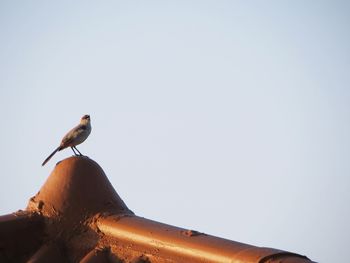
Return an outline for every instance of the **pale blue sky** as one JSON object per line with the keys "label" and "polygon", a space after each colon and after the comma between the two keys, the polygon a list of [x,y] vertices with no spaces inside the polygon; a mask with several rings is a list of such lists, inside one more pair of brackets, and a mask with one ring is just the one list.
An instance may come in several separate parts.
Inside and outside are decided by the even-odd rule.
{"label": "pale blue sky", "polygon": [[3,114],[0,133],[1,159],[0,215],[25,208],[29,198],[38,191],[57,161],[72,155],[70,150],[59,152],[43,169],[40,164],[59,143],[63,135],[78,122],[82,114],[91,114],[93,129],[90,138],[78,148],[101,165],[117,191],[129,207],[138,215],[159,221],[254,245],[278,248],[305,254],[317,262],[345,262],[350,241],[350,122],[350,4],[346,1],[101,1],[34,1],[0,1],[0,110]]}

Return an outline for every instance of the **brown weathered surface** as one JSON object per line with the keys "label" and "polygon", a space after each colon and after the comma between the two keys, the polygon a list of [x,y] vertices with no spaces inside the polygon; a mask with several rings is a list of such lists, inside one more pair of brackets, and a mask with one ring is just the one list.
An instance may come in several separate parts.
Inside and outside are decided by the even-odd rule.
{"label": "brown weathered surface", "polygon": [[57,244],[53,242],[50,243],[48,242],[42,245],[35,253],[35,254],[31,256],[27,263],[48,263],[46,262],[55,263],[60,263],[68,261],[65,257],[61,247]]}
{"label": "brown weathered surface", "polygon": [[57,164],[55,168],[42,187],[36,196],[31,199],[27,209],[31,211],[37,211],[50,218],[61,217],[65,217],[71,222],[78,222],[83,219],[94,215],[97,213],[106,212],[118,214],[126,212],[130,212],[123,201],[118,195],[110,183],[102,169],[96,162],[86,157],[71,157]]}
{"label": "brown weathered surface", "polygon": [[[283,259],[291,258],[299,260],[295,262],[311,262],[306,257],[292,253],[270,248],[261,248],[229,240],[212,236],[192,230],[188,230],[157,222],[136,216],[132,215],[128,216],[111,216],[104,218],[100,218],[97,222],[97,228],[106,235],[103,240],[107,245],[112,243],[113,252],[126,259],[136,255],[147,255],[151,262],[163,262],[164,259],[171,262],[246,262],[287,262]],[[114,246],[113,244],[119,244]]]}
{"label": "brown weathered surface", "polygon": [[81,258],[98,244],[99,236],[90,226],[94,216],[98,214],[132,214],[125,204],[115,191],[102,169],[97,163],[86,157],[71,157],[57,164],[55,168],[42,187],[36,196],[31,199],[26,210],[42,214],[46,219],[46,232],[49,238],[54,239],[57,244],[65,248],[56,253],[65,253],[62,256],[74,262]]}
{"label": "brown weathered surface", "polygon": [[0,217],[0,262],[29,262],[33,263],[46,262],[79,262],[83,263],[104,262],[116,263],[125,262],[153,262],[157,263],[186,262],[229,262],[250,262],[263,263],[267,262],[302,263],[311,261],[305,257],[297,254],[269,248],[261,248],[204,234],[193,230],[188,230],[157,222],[136,216],[130,211],[115,191],[101,168],[97,163],[86,157],[72,157],[59,162],[36,196],[30,199],[28,206],[25,212]]}
{"label": "brown weathered surface", "polygon": [[42,217],[37,214],[29,212],[20,211],[9,215],[0,216],[0,262],[21,262],[25,260],[33,251],[39,247],[43,239],[44,235],[44,221]]}

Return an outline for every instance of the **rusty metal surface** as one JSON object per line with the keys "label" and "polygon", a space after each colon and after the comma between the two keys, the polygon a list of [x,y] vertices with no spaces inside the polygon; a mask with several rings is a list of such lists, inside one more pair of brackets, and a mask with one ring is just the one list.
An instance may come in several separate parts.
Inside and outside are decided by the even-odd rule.
{"label": "rusty metal surface", "polygon": [[[253,262],[257,263],[270,262],[274,257],[278,259],[278,255],[283,255],[284,258],[289,257],[297,258],[299,262],[312,262],[303,256],[271,248],[261,248],[229,240],[212,236],[194,231],[184,229],[157,222],[136,216],[131,215],[129,216],[112,216],[105,218],[100,218],[97,222],[98,229],[109,238],[113,239],[117,242],[118,246],[129,247],[127,249],[144,254],[151,258],[151,262],[163,262],[162,260],[166,259],[172,262],[244,262],[248,263]],[[279,263],[284,261],[275,261]],[[111,240],[107,241],[112,244]]]}

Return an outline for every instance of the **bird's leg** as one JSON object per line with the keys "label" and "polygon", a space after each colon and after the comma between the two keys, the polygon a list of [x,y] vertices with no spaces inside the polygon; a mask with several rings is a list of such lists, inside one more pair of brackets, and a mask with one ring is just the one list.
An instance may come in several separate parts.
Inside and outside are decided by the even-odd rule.
{"label": "bird's leg", "polygon": [[80,152],[76,147],[77,146],[73,146],[74,149],[77,150],[81,157],[82,156],[83,156]]}
{"label": "bird's leg", "polygon": [[71,147],[72,151],[73,151],[75,156],[77,156],[79,155],[75,152],[74,147],[75,146]]}

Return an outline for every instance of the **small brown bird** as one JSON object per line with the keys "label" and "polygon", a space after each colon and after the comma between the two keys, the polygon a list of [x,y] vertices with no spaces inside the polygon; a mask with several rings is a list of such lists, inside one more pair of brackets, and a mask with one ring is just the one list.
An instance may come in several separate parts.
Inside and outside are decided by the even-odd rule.
{"label": "small brown bird", "polygon": [[[80,119],[80,124],[75,127],[66,134],[63,138],[60,144],[45,160],[42,164],[43,167],[51,158],[52,158],[55,153],[69,147],[71,147],[71,148],[76,156],[78,155],[82,156],[81,152],[75,147],[85,141],[90,134],[91,132],[91,128],[90,117],[89,115],[85,115]],[[79,154],[78,154],[74,151],[76,150]]]}

